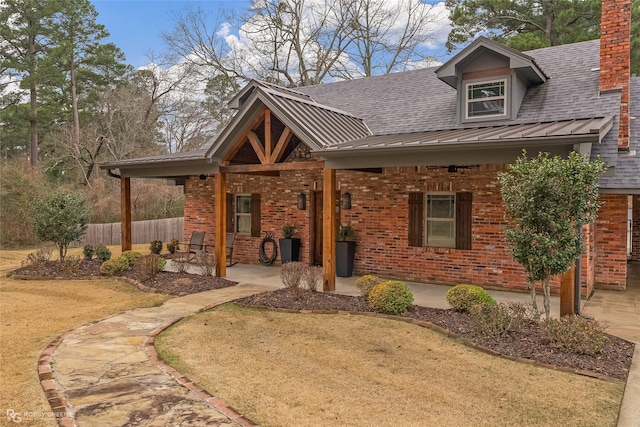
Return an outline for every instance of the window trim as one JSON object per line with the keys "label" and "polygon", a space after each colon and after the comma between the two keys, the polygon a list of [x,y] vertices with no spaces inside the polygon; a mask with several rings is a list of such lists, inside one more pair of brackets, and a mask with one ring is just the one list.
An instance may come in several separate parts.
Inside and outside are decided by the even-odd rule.
{"label": "window trim", "polygon": [[[241,235],[251,235],[251,224],[253,212],[251,210],[251,206],[252,194],[248,193],[237,193],[233,194],[234,206],[234,231]],[[245,213],[239,213],[238,210],[239,205],[238,201],[239,197],[248,197],[250,205],[249,212]],[[250,227],[248,232],[242,232],[237,229],[240,223],[239,217],[248,217],[250,221]]]}
{"label": "window trim", "polygon": [[[457,206],[457,198],[455,192],[424,192],[424,199],[424,241],[426,247],[456,248],[457,237],[456,228],[457,216],[456,218]],[[430,196],[436,196],[439,195],[453,196],[453,216],[450,218],[442,218],[436,217],[432,218],[428,216],[429,210],[429,200]],[[433,244],[429,242],[429,221],[434,222],[449,222],[453,224],[453,236],[451,242],[446,244]]]}
{"label": "window trim", "polygon": [[[496,119],[507,118],[509,117],[509,78],[506,76],[500,78],[486,79],[477,79],[464,81],[463,110],[464,121],[479,121]],[[480,98],[472,100],[469,99],[469,87],[475,85],[497,83],[502,81],[504,84],[504,94],[501,96],[497,96],[485,98]],[[499,100],[504,99],[504,106],[503,113],[478,116],[469,116],[469,104],[487,101]]]}
{"label": "window trim", "polygon": [[[455,194],[455,247],[445,249],[468,250],[473,250],[473,192],[467,191],[458,191],[453,193]],[[407,230],[407,247],[428,247],[432,249],[437,249],[438,247],[425,245],[426,236],[425,229],[426,224],[425,213],[426,204],[425,201],[427,193],[433,194],[438,192],[409,191],[408,194],[407,215],[408,213]],[[445,192],[449,194],[453,192]]]}

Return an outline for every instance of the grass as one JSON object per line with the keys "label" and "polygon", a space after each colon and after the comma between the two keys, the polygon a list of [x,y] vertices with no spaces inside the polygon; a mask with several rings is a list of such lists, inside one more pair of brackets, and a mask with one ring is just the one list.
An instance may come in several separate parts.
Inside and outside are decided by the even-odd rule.
{"label": "grass", "polygon": [[[113,280],[75,281],[20,281],[5,277],[8,272],[20,266],[20,262],[33,250],[0,251],[0,424],[8,425],[9,421],[5,416],[7,408],[20,413],[29,412],[42,413],[51,411],[40,386],[36,369],[39,356],[49,342],[57,336],[78,326],[129,309],[156,306],[170,298],[157,294],[144,293],[131,285]],[[46,417],[23,417],[20,425],[55,426],[55,419]],[[136,249],[144,253],[148,253],[148,245],[137,245]],[[119,247],[110,247],[115,257],[121,253]],[[81,254],[81,249],[72,249],[69,254]]]}
{"label": "grass", "polygon": [[383,426],[436,426],[615,426],[624,387],[622,383],[612,383],[513,362],[481,353],[427,329],[401,322],[362,316],[291,314],[243,308],[226,304],[214,310],[187,318],[159,336],[155,344],[161,357],[196,382],[262,426],[317,425]]}

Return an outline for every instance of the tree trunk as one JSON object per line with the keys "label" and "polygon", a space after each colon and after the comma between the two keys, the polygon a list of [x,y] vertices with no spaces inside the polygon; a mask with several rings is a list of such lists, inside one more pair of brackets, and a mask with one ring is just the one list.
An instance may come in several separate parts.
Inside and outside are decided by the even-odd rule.
{"label": "tree trunk", "polygon": [[537,304],[536,286],[535,281],[530,281],[530,290],[532,307],[536,314],[539,315]]}
{"label": "tree trunk", "polygon": [[35,36],[30,35],[28,38],[28,54],[32,61],[30,73],[30,133],[30,164],[32,168],[36,168],[38,161],[38,126],[37,111],[38,107],[37,102],[37,88],[35,80],[35,59],[36,53]]}
{"label": "tree trunk", "polygon": [[545,315],[546,320],[550,320],[550,285],[548,277],[547,279],[543,280],[544,303]]}
{"label": "tree trunk", "polygon": [[73,124],[73,142],[75,146],[79,146],[80,132],[79,115],[78,111],[77,98],[76,79],[75,66],[75,61],[72,56],[70,63],[70,70],[71,92],[72,102]]}

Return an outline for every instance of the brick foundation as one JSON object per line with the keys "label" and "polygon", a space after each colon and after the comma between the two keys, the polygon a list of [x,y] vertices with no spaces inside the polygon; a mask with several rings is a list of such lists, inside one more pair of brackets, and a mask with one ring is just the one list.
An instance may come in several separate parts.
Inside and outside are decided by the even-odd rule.
{"label": "brick foundation", "polygon": [[627,269],[627,230],[628,204],[626,195],[619,195],[605,194],[600,197],[604,203],[599,212],[596,224],[595,269],[595,287],[602,288],[626,289]]}

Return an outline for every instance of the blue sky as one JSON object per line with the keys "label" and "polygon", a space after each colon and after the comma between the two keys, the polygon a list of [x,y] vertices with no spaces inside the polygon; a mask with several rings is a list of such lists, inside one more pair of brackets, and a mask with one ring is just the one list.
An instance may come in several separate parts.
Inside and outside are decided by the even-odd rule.
{"label": "blue sky", "polygon": [[148,64],[147,54],[151,51],[158,53],[164,51],[164,45],[161,35],[161,31],[170,31],[173,27],[172,13],[185,7],[190,3],[215,13],[220,9],[245,8],[251,3],[247,0],[211,0],[189,1],[163,0],[91,0],[99,15],[97,21],[105,26],[111,35],[107,41],[115,43],[125,54],[127,62],[135,67]]}

